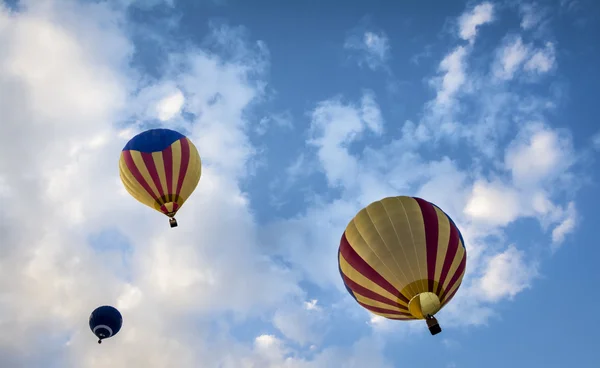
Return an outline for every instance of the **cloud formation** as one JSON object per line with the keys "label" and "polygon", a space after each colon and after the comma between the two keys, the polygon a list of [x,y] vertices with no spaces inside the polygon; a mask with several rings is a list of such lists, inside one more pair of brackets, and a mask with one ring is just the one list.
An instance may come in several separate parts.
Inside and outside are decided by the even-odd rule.
{"label": "cloud formation", "polygon": [[[344,228],[351,217],[361,207],[382,197],[399,193],[424,197],[443,207],[463,230],[469,256],[468,270],[460,293],[442,313],[450,324],[484,324],[493,314],[492,304],[508,297],[512,297],[529,287],[537,275],[537,260],[525,260],[526,244],[504,246],[497,244],[494,238],[505,239],[507,227],[523,218],[536,218],[544,231],[548,231],[549,250],[556,250],[565,235],[574,230],[576,214],[574,202],[561,202],[562,195],[569,191],[568,185],[576,156],[568,133],[550,127],[544,120],[546,106],[542,102],[545,97],[524,98],[517,92],[508,92],[487,75],[498,73],[493,60],[488,71],[470,68],[469,59],[477,51],[474,42],[481,27],[494,20],[494,6],[484,2],[459,17],[459,36],[470,43],[452,48],[439,62],[439,75],[430,79],[436,97],[424,105],[424,119],[417,123],[405,121],[400,135],[379,144],[386,121],[370,125],[361,119],[364,101],[344,101],[337,97],[319,102],[311,112],[313,137],[309,144],[314,145],[318,168],[327,180],[329,187],[338,191],[334,198],[314,206],[304,216],[289,222],[295,224],[286,229],[284,254],[312,275],[317,272],[320,257],[334,257],[336,250],[335,236],[320,235],[316,237],[308,232],[310,223],[322,223],[325,217],[330,227]],[[528,72],[544,73],[555,67],[553,56],[544,58],[553,62],[545,63],[535,56],[553,52],[552,45],[539,49],[524,45],[518,36],[513,43],[502,46],[501,58],[504,72],[514,74],[519,67]],[[442,141],[464,149],[466,143],[474,148],[469,157],[425,159],[426,144],[439,145]],[[330,264],[328,273],[319,272],[313,281],[325,287],[339,278],[334,266]],[[389,323],[374,316],[370,325],[379,328]],[[300,246],[305,242],[319,245],[320,252]],[[378,109],[377,101],[373,101],[373,109]],[[332,244],[326,250],[321,244]],[[511,121],[503,114],[512,115]],[[484,155],[476,156],[479,149]],[[373,116],[383,116],[381,111]],[[299,224],[307,223],[304,229]]]}
{"label": "cloud formation", "polygon": [[377,32],[368,30],[356,35],[356,34],[348,37],[344,44],[344,48],[355,53],[358,58],[359,65],[365,65],[372,70],[376,70],[380,68],[385,68],[386,64],[390,58],[390,46],[388,37],[383,31]]}
{"label": "cloud formation", "polygon": [[[356,305],[343,287],[335,259],[342,230],[358,209],[381,197],[402,194],[425,197],[445,209],[462,229],[469,255],[467,274],[460,292],[440,316],[449,327],[486,324],[494,313],[494,303],[513,298],[531,286],[539,275],[539,260],[528,252],[527,242],[507,241],[507,227],[525,218],[536,218],[551,250],[556,251],[578,224],[577,206],[569,189],[578,156],[569,132],[552,127],[544,116],[553,97],[523,94],[507,89],[521,71],[542,78],[558,67],[555,43],[528,44],[519,36],[505,38],[484,71],[471,64],[479,31],[496,19],[494,6],[486,1],[458,16],[458,45],[451,45],[428,80],[433,93],[419,115],[397,122],[388,117],[383,94],[365,88],[354,98],[341,94],[310,103],[306,143],[275,186],[286,194],[302,184],[309,189],[292,193],[305,203],[302,208],[260,223],[246,187],[257,161],[263,159],[250,134],[261,136],[274,127],[298,128],[298,118],[290,112],[266,112],[254,123],[248,112],[265,99],[270,59],[267,44],[249,39],[243,28],[211,23],[206,41],[212,48],[191,47],[169,52],[158,76],[151,76],[131,63],[137,47],[130,37],[128,6],[161,7],[162,2],[117,1],[100,3],[30,0],[17,12],[0,5],[0,198],[10,210],[0,214],[0,366],[39,366],[50,362],[67,367],[196,367],[200,361],[206,367],[391,367],[382,337],[391,332],[424,333],[422,324],[397,324],[371,315]],[[116,163],[124,143],[140,130],[159,125],[182,130],[198,145],[203,162],[203,175],[193,197],[180,212],[180,227],[172,232],[165,219],[134,201],[122,188]],[[373,70],[390,65],[390,41],[384,32],[366,31],[343,45],[360,56],[359,61]],[[126,320],[117,340],[98,348],[86,324],[90,311],[101,304],[115,304]],[[329,344],[326,336],[339,320],[361,331],[346,344]],[[240,324],[262,321],[249,337],[238,332]],[[526,31],[537,23],[530,14],[521,26]],[[446,143],[450,150],[435,150]]]}
{"label": "cloud formation", "polygon": [[459,26],[459,36],[464,40],[470,41],[468,43],[473,43],[476,37],[479,27],[494,20],[494,7],[492,3],[488,2],[484,2],[477,5],[467,12],[460,16],[458,20]]}
{"label": "cloud formation", "polygon": [[518,72],[523,71],[535,75],[547,73],[555,67],[555,48],[553,42],[546,42],[544,47],[536,48],[530,44],[524,44],[520,36],[516,36],[512,40],[508,40],[499,53],[496,67],[494,71],[494,77],[505,80],[511,80]]}
{"label": "cloud formation", "polygon": [[[136,94],[136,72],[127,67],[133,48],[120,21],[123,15],[106,4],[82,4],[50,1],[29,3],[22,12],[11,14],[2,9],[2,47],[0,91],[2,106],[2,149],[0,168],[6,203],[18,209],[2,215],[4,230],[0,272],[2,283],[2,310],[14,318],[2,321],[3,331],[1,340],[4,361],[33,365],[47,358],[49,338],[57,362],[79,367],[118,366],[192,366],[210,356],[208,348],[194,349],[204,336],[185,337],[196,329],[183,324],[184,315],[199,318],[198,327],[205,330],[202,315],[232,312],[243,315],[252,314],[301,292],[292,273],[278,267],[260,254],[249,204],[238,186],[253,151],[244,132],[243,109],[262,93],[249,74],[261,72],[261,49],[243,51],[252,58],[243,64],[198,50],[173,57],[179,72],[169,73]],[[143,127],[136,125],[123,132],[118,124],[155,105],[158,120],[170,120],[184,107],[198,117],[192,126],[181,120],[179,124],[201,148],[206,168],[194,204],[182,210],[186,218],[179,233],[164,233],[165,224],[123,192],[115,162],[126,139]],[[87,334],[85,322],[92,309],[104,303],[115,304],[124,313],[125,327],[120,336],[122,345],[107,345],[103,353],[97,350]],[[10,152],[23,151],[22,147],[36,147],[16,160]],[[92,238],[104,238],[103,247],[93,247]],[[95,14],[84,21],[79,14]],[[150,89],[175,93],[147,93]],[[36,353],[24,355],[23,347]],[[159,86],[181,86],[178,90]],[[236,232],[224,230],[232,225]],[[43,334],[47,339],[34,339]]]}

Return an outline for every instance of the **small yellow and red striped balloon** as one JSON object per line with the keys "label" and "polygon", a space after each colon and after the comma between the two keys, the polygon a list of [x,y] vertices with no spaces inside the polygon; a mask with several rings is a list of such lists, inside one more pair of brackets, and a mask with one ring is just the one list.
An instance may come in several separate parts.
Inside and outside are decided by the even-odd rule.
{"label": "small yellow and red striped balloon", "polygon": [[347,290],[360,305],[373,313],[389,319],[401,320],[428,319],[428,326],[436,313],[453,298],[462,282],[466,265],[466,252],[461,233],[449,216],[438,207],[423,199],[404,196],[386,198],[372,203],[358,213],[349,223],[341,239],[338,256],[339,271]]}
{"label": "small yellow and red striped balloon", "polygon": [[127,191],[140,202],[162,213],[170,218],[171,227],[177,226],[174,216],[195,189],[199,182],[201,174],[201,160],[195,145],[185,136],[175,131],[167,129],[151,129],[134,136],[125,146],[121,153],[119,162],[120,176]]}

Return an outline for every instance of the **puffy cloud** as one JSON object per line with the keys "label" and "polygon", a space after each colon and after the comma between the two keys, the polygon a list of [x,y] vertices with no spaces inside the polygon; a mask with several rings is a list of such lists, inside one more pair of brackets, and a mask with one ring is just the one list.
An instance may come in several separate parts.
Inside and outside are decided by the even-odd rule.
{"label": "puffy cloud", "polygon": [[320,343],[324,334],[327,332],[327,324],[328,320],[324,310],[317,304],[317,300],[312,300],[298,305],[293,304],[277,310],[273,318],[274,326],[280,330],[282,334],[289,339],[302,345]]}
{"label": "puffy cloud", "polygon": [[274,114],[267,116],[263,117],[256,126],[255,131],[258,135],[264,135],[271,126],[290,129],[293,127],[293,118],[290,112],[286,111],[287,112]]}
{"label": "puffy cloud", "polygon": [[255,348],[252,355],[249,358],[242,361],[242,367],[267,367],[308,368],[339,366],[351,368],[357,368],[369,365],[385,368],[393,366],[383,357],[382,343],[376,339],[367,337],[359,340],[350,347],[346,348],[340,348],[334,347],[323,350],[316,354],[313,359],[305,359],[291,355],[289,348],[285,345],[283,341],[272,335],[261,335],[255,339]]}
{"label": "puffy cloud", "polygon": [[387,58],[389,50],[389,42],[387,36],[383,33],[378,34],[371,32],[365,32],[363,39],[365,45],[372,55],[382,62]]}
{"label": "puffy cloud", "polygon": [[344,43],[344,48],[358,53],[359,65],[366,64],[370,69],[375,70],[385,66],[390,57],[390,48],[388,36],[383,32],[365,31],[360,36],[356,35],[349,36]]}
{"label": "puffy cloud", "polygon": [[[283,253],[309,275],[317,275],[312,280],[322,286],[339,283],[339,276],[332,265],[327,274],[315,270],[323,258],[334,257],[340,235],[348,220],[361,207],[384,196],[401,194],[416,195],[429,199],[447,210],[462,230],[469,254],[468,271],[460,291],[455,298],[441,313],[444,325],[485,324],[494,314],[493,304],[508,297],[512,297],[526,289],[537,275],[537,260],[526,261],[526,251],[512,247],[506,248],[500,243],[507,237],[503,229],[509,224],[525,217],[536,218],[544,230],[552,229],[553,233],[560,234],[563,227],[569,229],[568,205],[561,205],[558,199],[565,190],[575,159],[570,136],[562,130],[553,129],[542,123],[522,123],[514,137],[505,137],[501,151],[489,151],[494,163],[483,171],[478,157],[460,163],[444,158],[437,161],[425,161],[421,156],[421,144],[434,136],[451,132],[450,126],[426,120],[418,124],[406,122],[401,131],[401,137],[373,147],[366,143],[368,139],[378,139],[364,135],[366,124],[360,122],[360,113],[356,103],[341,103],[339,98],[320,102],[313,111],[312,144],[317,146],[318,167],[328,179],[329,186],[340,190],[333,201],[319,197],[318,204],[298,218],[288,222],[284,236],[277,238],[287,246]],[[459,111],[463,99],[457,97],[460,87],[469,81],[465,66],[469,50],[459,45],[440,64],[450,76],[438,79],[438,96],[442,96],[448,111]],[[517,116],[542,116],[543,109],[534,101],[511,104],[519,99],[518,95],[507,98],[495,89],[483,90],[491,106],[499,101]],[[397,330],[397,325],[378,317],[371,317],[369,324],[377,331]],[[465,124],[465,132],[456,132],[457,141],[481,139],[476,128]],[[303,243],[328,244],[315,252],[311,247],[300,247]],[[498,122],[483,115],[490,129],[498,129]],[[339,229],[332,236],[326,233],[328,227]],[[440,105],[429,104],[426,108],[438,107],[438,116],[442,116]],[[485,87],[475,80],[477,89]],[[313,224],[328,224],[315,229]],[[490,145],[482,140],[480,146]],[[315,238],[313,230],[321,234]],[[526,58],[517,64],[524,65]],[[345,217],[339,216],[342,208]]]}
{"label": "puffy cloud", "polygon": [[492,3],[484,2],[474,7],[470,12],[466,12],[459,17],[459,34],[461,38],[470,42],[473,43],[477,35],[478,29],[481,25],[492,22],[494,19],[494,7]]}
{"label": "puffy cloud", "polygon": [[172,7],[174,6],[174,0],[117,0],[126,6],[131,6],[136,7],[147,10],[151,9],[160,5],[166,5]]}
{"label": "puffy cloud", "polygon": [[474,184],[472,194],[464,209],[465,213],[475,220],[498,226],[504,226],[513,221],[521,214],[521,205],[519,196],[516,190],[498,183],[490,183],[479,181]]}
{"label": "puffy cloud", "polygon": [[529,49],[524,45],[521,37],[516,37],[513,41],[505,46],[501,51],[499,65],[494,72],[496,77],[507,80],[512,79],[515,73],[524,62],[529,54]]}
{"label": "puffy cloud", "polygon": [[458,101],[462,95],[472,91],[474,86],[474,81],[468,69],[468,58],[472,51],[478,28],[493,21],[493,7],[491,3],[485,2],[464,13],[458,18],[459,30],[459,35],[462,39],[470,41],[468,45],[458,45],[445,55],[438,66],[438,74],[429,80],[429,84],[435,89],[436,95],[434,99],[426,103],[425,115],[422,122],[434,133],[429,138],[450,137],[460,135],[460,123],[456,121],[456,115],[460,109]]}
{"label": "puffy cloud", "polygon": [[358,169],[355,159],[346,151],[345,146],[365,131],[370,131],[381,135],[383,121],[377,104],[374,99],[374,95],[370,92],[364,92],[359,106],[349,105],[344,105],[340,98],[321,102],[312,112],[312,119],[311,128],[312,136],[310,143],[317,147],[319,160],[326,167],[325,171],[330,184],[342,183],[346,184],[354,180],[358,173]]}
{"label": "puffy cloud", "polygon": [[515,184],[521,187],[533,186],[541,184],[550,179],[555,179],[567,170],[574,162],[574,155],[570,137],[557,131],[550,129],[542,124],[538,123],[532,123],[525,126],[506,151],[505,162],[507,169],[511,171],[513,180]]}
{"label": "puffy cloud", "polygon": [[465,83],[466,81],[466,62],[467,50],[464,46],[459,46],[446,56],[440,63],[439,70],[444,73],[440,80],[436,98],[436,103],[442,106],[450,104],[452,101],[454,96]]}
{"label": "puffy cloud", "polygon": [[[206,336],[190,334],[196,329],[183,320],[193,318],[202,326],[202,315],[230,311],[241,314],[254,314],[300,292],[294,275],[261,255],[249,203],[238,185],[254,152],[244,132],[246,124],[241,111],[263,93],[252,74],[260,74],[261,49],[247,50],[248,64],[196,50],[172,58],[179,71],[169,71],[155,86],[178,86],[187,97],[186,107],[198,117],[189,132],[205,159],[204,175],[195,194],[181,212],[180,227],[172,231],[161,216],[131,199],[122,189],[115,160],[127,139],[142,127],[119,128],[122,122],[139,113],[144,98],[135,97],[136,75],[127,66],[133,49],[120,22],[122,14],[105,4],[86,4],[47,1],[30,3],[23,11],[9,16],[4,8],[1,12],[4,30],[0,37],[0,109],[3,123],[0,127],[0,168],[3,196],[9,194],[4,203],[16,209],[1,214],[3,239],[0,267],[1,309],[13,318],[1,321],[0,346],[5,364],[32,365],[54,353],[52,360],[77,367],[114,366],[194,366],[199,359],[210,364],[210,349],[201,347]],[[108,343],[100,353],[84,322],[93,308],[106,303],[121,307],[127,326],[119,337],[121,344]],[[171,114],[180,107],[181,100],[163,103],[157,110]],[[92,239],[106,233],[114,234],[110,241],[94,246]],[[161,99],[147,99],[146,107],[150,110]],[[51,352],[44,348],[51,341],[58,350]],[[27,358],[23,349],[36,352]],[[108,247],[119,239],[120,246]],[[182,121],[182,130],[191,128]],[[13,152],[23,152],[16,160]],[[47,336],[38,342],[34,336]]]}
{"label": "puffy cloud", "polygon": [[[460,128],[476,125],[475,118],[464,123],[452,116],[437,126],[427,121],[405,122],[396,136],[385,124],[375,93],[366,92],[355,102],[339,97],[318,102],[311,110],[308,148],[287,169],[291,180],[302,180],[319,171],[327,190],[311,189],[305,199],[309,207],[290,216],[259,225],[243,187],[258,152],[248,135],[250,124],[245,111],[264,97],[268,50],[263,42],[249,42],[242,29],[212,24],[209,42],[220,54],[193,48],[170,54],[163,74],[155,79],[142,78],[129,64],[135,47],[127,37],[124,9],[106,3],[87,4],[51,0],[28,2],[22,11],[13,13],[0,9],[0,197],[10,210],[0,214],[0,311],[11,319],[0,318],[0,366],[39,366],[51,361],[63,366],[90,367],[108,366],[193,367],[199,365],[229,367],[388,367],[378,335],[397,330],[426,332],[421,323],[395,324],[364,312],[344,291],[335,260],[341,232],[360,207],[385,196],[401,193],[426,197],[447,210],[462,230],[469,254],[468,272],[457,298],[440,314],[445,326],[485,323],[493,314],[493,304],[527,289],[537,274],[537,263],[527,257],[526,247],[505,247],[489,238],[504,236],[503,226],[526,216],[535,216],[551,234],[555,250],[577,223],[575,203],[561,204],[561,185],[572,169],[575,155],[569,135],[542,124],[525,124],[503,154],[488,171],[481,170],[478,152],[467,151],[467,159],[433,156],[420,145],[441,134],[453,134],[459,139],[473,139]],[[193,197],[180,212],[179,228],[170,230],[164,218],[133,200],[121,187],[115,160],[126,141],[149,123],[175,126],[188,134],[202,152],[204,174]],[[440,63],[434,103],[452,112],[460,111],[463,89],[481,87],[466,66],[478,28],[494,19],[491,5],[485,2],[462,15],[460,36],[471,44],[454,48]],[[114,304],[124,313],[125,327],[116,340],[108,340],[100,351],[85,324],[91,310],[101,304]],[[321,346],[333,314],[355,313],[351,321],[371,326],[374,331],[345,347]],[[230,334],[232,315],[239,320],[267,319],[273,330],[246,344]],[[388,59],[389,43],[382,33],[359,39],[380,63]],[[300,279],[327,293],[327,300],[307,300]],[[269,113],[261,128],[273,124],[288,126],[290,115]],[[518,64],[533,71],[545,71],[544,62],[531,56]]]}
{"label": "puffy cloud", "polygon": [[555,48],[553,42],[546,42],[545,47],[542,49],[535,50],[532,54],[530,59],[527,62],[524,67],[526,71],[536,72],[540,74],[542,73],[546,73],[551,70],[554,66],[555,62]]}
{"label": "puffy cloud", "polygon": [[[488,178],[459,169],[456,162],[446,159],[435,162],[423,162],[418,152],[405,153],[406,162],[400,154],[393,160],[389,160],[392,152],[399,152],[401,148],[411,147],[403,137],[378,150],[366,148],[361,152],[351,151],[351,143],[361,141],[361,134],[360,114],[354,103],[340,104],[339,98],[318,104],[319,115],[333,118],[318,120],[319,131],[331,138],[331,146],[336,147],[337,167],[333,162],[333,156],[327,152],[317,151],[322,171],[327,178],[341,172],[339,165],[346,162],[356,175],[348,175],[347,179],[334,182],[330,181],[330,186],[341,189],[339,199],[319,203],[302,216],[292,221],[284,220],[279,224],[282,235],[276,239],[286,247],[281,252],[309,275],[312,281],[324,287],[331,284],[340,285],[337,269],[334,265],[326,266],[321,260],[334,258],[341,231],[360,207],[385,196],[402,194],[417,195],[432,201],[447,210],[462,230],[469,254],[468,272],[461,290],[452,303],[441,314],[445,324],[452,326],[462,324],[483,324],[494,314],[491,304],[508,296],[513,296],[525,289],[536,275],[535,262],[525,262],[524,252],[511,248],[503,251],[490,244],[490,236],[504,237],[502,228],[523,217],[536,217],[546,229],[549,225],[558,226],[564,221],[566,210],[552,200],[550,193],[557,194],[557,182],[570,167],[572,150],[568,136],[539,124],[525,125],[506,150],[505,166],[499,164]],[[371,317],[369,324],[377,331],[398,331],[398,325],[378,317]],[[523,269],[522,273],[515,272],[513,278],[507,278],[499,285],[505,274],[511,272],[511,267]],[[500,179],[505,172],[512,172],[513,181]],[[549,163],[527,164],[531,159],[549,160]],[[491,295],[495,287],[499,287],[497,294]],[[333,233],[326,229],[340,229]],[[319,244],[306,247],[301,244]],[[327,267],[329,272],[322,272]]]}
{"label": "puffy cloud", "polygon": [[537,26],[543,20],[544,14],[537,3],[520,3],[519,6],[519,10],[521,14],[521,28],[525,30],[529,30]]}
{"label": "puffy cloud", "polygon": [[185,102],[185,97],[180,89],[175,88],[167,95],[163,97],[158,101],[156,103],[155,108],[156,112],[156,116],[152,116],[158,119],[163,122],[168,121],[180,115]]}
{"label": "puffy cloud", "polygon": [[526,263],[524,253],[511,245],[506,251],[495,255],[489,259],[486,270],[478,284],[480,291],[486,300],[495,301],[508,297],[512,298],[524,289],[530,287],[531,280],[537,275],[537,267],[535,264],[531,265]]}
{"label": "puffy cloud", "polygon": [[496,78],[503,80],[512,80],[518,72],[524,71],[534,75],[547,73],[555,67],[556,60],[555,53],[555,48],[553,42],[546,42],[543,48],[536,48],[531,44],[524,44],[521,36],[515,36],[506,38],[504,45],[497,50],[497,59],[494,66],[493,73]]}
{"label": "puffy cloud", "polygon": [[566,235],[574,230],[576,225],[577,218],[577,214],[574,203],[570,202],[567,207],[566,211],[564,211],[564,217],[562,221],[554,228],[552,232],[553,250],[556,250],[564,240]]}
{"label": "puffy cloud", "polygon": [[553,230],[553,243],[560,244],[564,235],[574,230],[576,211],[572,204],[561,206],[551,200],[551,196],[555,196],[563,190],[567,190],[570,177],[570,170],[575,161],[575,156],[569,136],[558,130],[553,130],[543,124],[533,123],[524,126],[512,142],[506,147],[504,164],[505,169],[512,174],[512,180],[479,180],[474,183],[468,200],[463,212],[475,223],[484,226],[505,226],[521,217],[536,217],[544,229],[551,225],[560,227]]}

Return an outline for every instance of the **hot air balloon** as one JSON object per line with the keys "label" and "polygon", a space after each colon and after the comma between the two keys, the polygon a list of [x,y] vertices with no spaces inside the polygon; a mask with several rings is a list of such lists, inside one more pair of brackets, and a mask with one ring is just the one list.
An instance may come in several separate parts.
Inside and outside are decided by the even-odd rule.
{"label": "hot air balloon", "polygon": [[92,332],[99,338],[98,343],[99,345],[103,339],[109,338],[117,334],[120,330],[122,326],[122,317],[119,311],[115,308],[111,306],[100,306],[93,311],[89,319],[89,325]]}
{"label": "hot air balloon", "polygon": [[151,129],[134,136],[125,146],[121,153],[119,162],[120,176],[127,191],[140,202],[168,216],[171,227],[177,227],[175,215],[195,189],[200,180],[201,172],[201,160],[195,145],[185,136],[175,131],[167,129]]}
{"label": "hot air balloon", "polygon": [[421,198],[402,196],[385,198],[370,204],[364,208],[350,221],[341,239],[338,255],[339,271],[348,292],[364,308],[377,315],[394,320],[406,320],[425,319],[432,336],[442,331],[434,315],[440,310],[454,297],[462,281],[466,265],[466,251],[461,233],[450,217],[437,206]]}

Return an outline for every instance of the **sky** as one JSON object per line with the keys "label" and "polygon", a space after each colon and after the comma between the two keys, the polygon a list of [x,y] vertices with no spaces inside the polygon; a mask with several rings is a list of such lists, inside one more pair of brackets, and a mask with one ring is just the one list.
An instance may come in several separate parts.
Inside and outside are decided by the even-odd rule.
{"label": "sky", "polygon": [[[597,367],[600,319],[593,306],[599,304],[598,235],[600,127],[597,116],[600,55],[600,3],[590,0],[524,1],[428,1],[109,0],[0,0],[0,201],[7,206],[0,214],[0,367],[217,367],[221,368],[420,367]],[[465,278],[455,298],[437,315],[444,332],[431,337],[423,321],[399,322],[376,317],[358,305],[346,291],[338,273],[337,252],[344,227],[361,208],[386,196],[420,196],[442,207],[462,231],[468,256]],[[179,227],[170,229],[166,217],[129,197],[119,178],[118,161],[121,149],[136,133],[160,126],[185,133],[198,148],[204,166],[198,187],[177,216]],[[105,304],[116,306],[125,318],[122,331],[99,346],[87,323],[92,309]]]}

